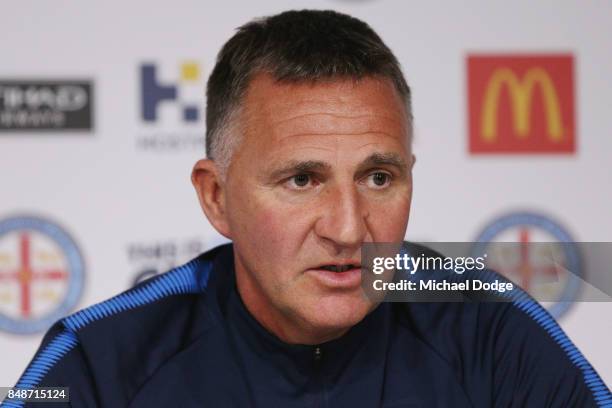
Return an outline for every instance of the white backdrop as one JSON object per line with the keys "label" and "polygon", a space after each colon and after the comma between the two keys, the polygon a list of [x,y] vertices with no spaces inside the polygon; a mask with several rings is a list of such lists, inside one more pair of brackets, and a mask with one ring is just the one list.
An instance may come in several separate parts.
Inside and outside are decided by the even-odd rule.
{"label": "white backdrop", "polygon": [[[612,3],[597,1],[512,1],[419,2],[382,0],[234,1],[215,2],[179,0],[173,2],[129,1],[4,1],[1,6],[0,43],[0,80],[87,80],[93,82],[93,127],[92,131],[0,132],[0,223],[9,218],[33,215],[56,223],[73,237],[84,259],[84,286],[74,310],[107,298],[131,286],[138,273],[148,270],[164,270],[222,241],[203,217],[189,179],[192,164],[203,155],[204,121],[187,122],[182,119],[182,106],[196,104],[203,110],[203,88],[219,49],[236,27],[255,17],[298,8],[332,8],[366,20],[383,38],[399,58],[413,92],[416,138],[415,194],[407,238],[412,240],[471,241],[495,218],[520,210],[532,211],[552,217],[571,232],[576,241],[612,241],[612,186],[612,125],[609,110],[612,105],[612,51]],[[468,54],[561,53],[573,55],[576,152],[562,155],[470,155],[468,151],[467,60]],[[608,353],[612,330],[611,303],[581,303],[572,306],[559,321],[608,384],[612,384],[612,362]],[[20,335],[0,326],[0,387],[13,385],[38,346],[43,333]],[[159,120],[147,124],[141,117],[141,66],[154,63],[158,82],[177,86],[177,100],[160,104]],[[27,318],[19,318],[19,289],[0,279],[0,311],[27,326]],[[0,234],[0,264],[19,258],[16,235]],[[31,302],[61,302],[62,286],[54,293],[40,289]],[[191,63],[190,80],[181,80],[182,63]],[[47,253],[61,253],[61,249],[48,248]],[[200,75],[193,75],[194,62]]]}

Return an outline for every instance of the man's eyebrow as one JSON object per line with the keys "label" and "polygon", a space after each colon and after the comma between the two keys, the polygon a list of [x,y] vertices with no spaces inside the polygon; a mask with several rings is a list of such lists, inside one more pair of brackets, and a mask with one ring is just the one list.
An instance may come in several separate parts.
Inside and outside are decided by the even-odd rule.
{"label": "man's eyebrow", "polygon": [[294,174],[309,173],[327,171],[331,170],[331,166],[327,163],[320,161],[309,160],[303,161],[295,160],[291,161],[282,167],[273,171],[270,177],[273,179],[276,179]]}
{"label": "man's eyebrow", "polygon": [[370,167],[375,166],[393,166],[397,168],[401,173],[405,173],[408,169],[408,165],[404,159],[399,155],[395,153],[373,153],[364,160],[359,166],[360,169],[365,170]]}

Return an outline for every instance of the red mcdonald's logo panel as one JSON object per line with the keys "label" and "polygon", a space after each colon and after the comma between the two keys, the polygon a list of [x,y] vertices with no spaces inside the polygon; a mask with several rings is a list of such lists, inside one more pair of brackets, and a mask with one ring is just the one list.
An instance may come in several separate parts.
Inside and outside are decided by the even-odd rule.
{"label": "red mcdonald's logo panel", "polygon": [[573,153],[576,149],[574,94],[573,55],[568,54],[532,54],[528,55],[469,55],[467,61],[469,142],[469,151],[473,154],[506,153]]}

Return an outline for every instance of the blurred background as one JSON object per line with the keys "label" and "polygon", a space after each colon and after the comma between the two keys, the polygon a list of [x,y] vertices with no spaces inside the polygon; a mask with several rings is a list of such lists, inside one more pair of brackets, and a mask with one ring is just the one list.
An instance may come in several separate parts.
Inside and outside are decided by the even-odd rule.
{"label": "blurred background", "polygon": [[[603,1],[434,1],[350,0],[172,1],[2,1],[0,35],[0,386],[13,386],[33,355],[46,329],[63,316],[125,290],[140,281],[179,264],[224,241],[205,220],[190,182],[191,166],[204,155],[204,86],[220,48],[238,26],[257,17],[300,8],[336,9],[367,21],[398,56],[412,90],[415,121],[415,191],[407,239],[418,241],[612,242],[612,122],[609,111],[612,104],[612,3]],[[612,331],[612,302],[552,302],[546,305],[608,384],[612,384],[612,362],[609,347]],[[582,273],[611,275],[609,264],[589,269],[587,258]]]}

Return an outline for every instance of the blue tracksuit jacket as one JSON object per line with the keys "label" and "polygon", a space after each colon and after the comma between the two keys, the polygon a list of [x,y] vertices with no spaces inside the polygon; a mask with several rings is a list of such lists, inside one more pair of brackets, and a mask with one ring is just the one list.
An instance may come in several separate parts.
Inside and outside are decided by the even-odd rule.
{"label": "blue tracksuit jacket", "polygon": [[[70,386],[70,405],[54,403],[29,403],[25,406],[53,407],[57,406],[118,408],[191,407],[601,407],[612,407],[612,396],[595,371],[546,311],[533,301],[497,303],[487,302],[383,303],[341,338],[316,346],[285,344],[265,330],[246,310],[235,288],[232,245],[225,245],[203,254],[189,263],[147,281],[111,299],[78,312],[59,321],[47,333],[40,348],[20,380],[18,386]],[[3,408],[24,405],[5,401]]]}

